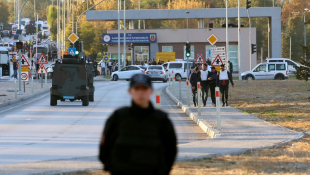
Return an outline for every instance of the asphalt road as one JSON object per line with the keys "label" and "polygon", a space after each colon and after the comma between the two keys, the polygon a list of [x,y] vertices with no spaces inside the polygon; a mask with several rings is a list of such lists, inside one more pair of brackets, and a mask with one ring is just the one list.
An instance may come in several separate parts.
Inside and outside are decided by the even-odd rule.
{"label": "asphalt road", "polygon": [[[48,162],[49,171],[54,168],[52,162],[59,160],[73,159],[93,156],[95,160],[98,153],[98,147],[102,131],[106,120],[113,111],[119,107],[126,105],[130,105],[131,101],[127,91],[128,85],[128,81],[119,81],[115,82],[107,81],[98,81],[94,83],[96,88],[95,97],[95,102],[90,102],[89,106],[83,108],[81,100],[72,102],[68,101],[62,102],[58,101],[58,105],[54,107],[49,106],[49,93],[0,109],[0,170],[8,170],[2,172],[11,172],[5,167],[10,167],[15,170],[22,170],[24,163]],[[207,139],[208,136],[185,114],[175,105],[166,94],[162,90],[162,109],[168,112],[177,132],[178,140],[178,144],[184,144],[201,140]],[[157,90],[161,90],[167,86],[167,83],[155,82],[153,87]],[[35,173],[45,173],[44,166],[36,168]],[[153,96],[153,103],[156,96]],[[71,169],[78,168],[73,166]]]}

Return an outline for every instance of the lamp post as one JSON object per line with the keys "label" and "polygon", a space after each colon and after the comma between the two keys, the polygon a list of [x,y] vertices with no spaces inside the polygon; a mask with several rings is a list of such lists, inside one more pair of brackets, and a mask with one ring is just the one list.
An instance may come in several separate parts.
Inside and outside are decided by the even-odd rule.
{"label": "lamp post", "polygon": [[251,37],[251,20],[249,12],[249,9],[247,9],[248,16],[249,20],[249,43],[250,57],[250,70],[252,70],[252,49],[251,46],[252,48]]}
{"label": "lamp post", "polygon": [[[304,17],[304,46],[306,46],[306,15],[301,13],[296,12],[292,12],[293,14],[300,15]],[[304,55],[305,57],[305,62],[306,60],[306,54]],[[306,8],[305,10],[307,11]]]}
{"label": "lamp post", "polygon": [[[187,43],[189,43],[189,39],[188,26],[188,16],[190,12],[188,11],[186,11],[187,19]],[[189,67],[189,58],[187,58],[187,78],[189,75],[188,76],[189,71],[188,73]]]}
{"label": "lamp post", "polygon": [[[127,66],[126,65],[125,63],[126,57],[126,21],[125,17],[126,5],[126,0],[121,0],[124,1],[124,27],[123,42],[124,40],[123,47],[123,56],[124,54],[123,59],[123,67]],[[120,62],[119,63],[120,65]]]}
{"label": "lamp post", "polygon": [[240,19],[241,21],[240,16],[240,0],[238,0],[238,66],[239,78],[240,82],[242,79],[242,75],[241,77],[242,72],[241,61],[241,29],[240,27],[241,23]]}
{"label": "lamp post", "polygon": [[229,40],[228,25],[228,0],[226,0],[226,64],[228,67],[229,55]]}
{"label": "lamp post", "polygon": [[[120,63],[120,0],[118,0],[118,63]],[[118,64],[118,70],[120,70],[120,64]]]}
{"label": "lamp post", "polygon": [[291,36],[285,33],[280,33],[283,35],[285,35],[290,38],[290,60],[291,58],[291,53],[292,49],[291,44]]}

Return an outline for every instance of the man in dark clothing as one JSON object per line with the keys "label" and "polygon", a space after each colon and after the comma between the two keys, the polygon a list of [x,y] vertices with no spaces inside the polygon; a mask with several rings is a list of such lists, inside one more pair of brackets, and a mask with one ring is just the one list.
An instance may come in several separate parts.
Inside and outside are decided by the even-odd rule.
{"label": "man in dark clothing", "polygon": [[13,59],[13,68],[14,72],[12,76],[10,77],[13,77],[17,79],[17,71],[18,67],[17,69],[17,63],[16,59]]}
{"label": "man in dark clothing", "polygon": [[[222,96],[222,107],[226,106],[224,105],[228,106],[228,96],[229,80],[231,83],[233,88],[234,88],[234,84],[233,82],[231,73],[229,71],[225,70],[225,65],[221,65],[221,71],[218,72],[217,79],[217,86],[219,86]],[[225,99],[224,97],[225,95]]]}
{"label": "man in dark clothing", "polygon": [[215,108],[216,107],[215,92],[216,83],[217,79],[217,72],[215,68],[216,67],[211,67],[211,72],[209,72],[208,76],[209,86],[211,93],[212,104]]}
{"label": "man in dark clothing", "polygon": [[203,64],[202,69],[200,72],[201,74],[201,83],[202,97],[203,105],[205,108],[207,101],[209,89],[209,85],[208,74],[210,73],[207,68],[207,65],[205,64]]}
{"label": "man in dark clothing", "polygon": [[173,126],[166,113],[155,109],[150,101],[153,91],[151,80],[146,74],[136,74],[131,79],[129,93],[132,97],[132,107],[124,107],[117,110],[112,114],[107,121],[104,129],[100,146],[99,159],[104,165],[104,170],[109,172],[113,175],[168,175],[175,159],[177,151],[177,144],[175,132]]}
{"label": "man in dark clothing", "polygon": [[211,62],[209,58],[208,57],[207,62],[208,66],[211,66]]}
{"label": "man in dark clothing", "polygon": [[194,107],[196,107],[196,103],[197,101],[196,97],[197,91],[197,83],[201,81],[200,69],[197,67],[195,67],[194,71],[191,75],[190,77],[190,81],[192,88],[192,92]]}
{"label": "man in dark clothing", "polygon": [[229,71],[232,75],[233,71],[233,64],[229,61],[228,60],[229,66]]}

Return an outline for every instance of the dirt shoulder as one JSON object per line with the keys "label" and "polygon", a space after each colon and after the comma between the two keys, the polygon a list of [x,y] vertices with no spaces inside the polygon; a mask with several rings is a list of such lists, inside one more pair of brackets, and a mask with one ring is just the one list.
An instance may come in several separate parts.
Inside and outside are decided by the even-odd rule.
{"label": "dirt shoulder", "polygon": [[[232,106],[241,110],[246,113],[249,113],[263,120],[295,130],[306,133],[310,131],[310,82],[293,80],[287,81],[235,81],[235,88],[230,88],[229,93],[229,101]],[[213,174],[217,175],[236,174],[258,174],[262,175],[273,174],[279,174],[292,175],[298,174],[303,175],[310,174],[310,134],[305,134],[305,137],[287,144],[266,149],[248,151],[239,155],[230,155],[197,160],[193,161],[176,162],[171,173],[173,175],[194,175]],[[97,171],[88,171],[68,174],[91,175],[100,175],[105,174],[99,170]]]}

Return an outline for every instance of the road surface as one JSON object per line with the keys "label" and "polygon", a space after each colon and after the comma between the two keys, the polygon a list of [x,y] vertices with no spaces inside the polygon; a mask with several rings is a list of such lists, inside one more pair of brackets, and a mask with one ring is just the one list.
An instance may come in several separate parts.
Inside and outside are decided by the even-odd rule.
{"label": "road surface", "polygon": [[[96,161],[96,166],[100,165],[97,160],[99,142],[105,121],[113,111],[119,107],[126,105],[130,105],[131,101],[127,91],[129,82],[125,81],[119,81],[115,82],[107,81],[95,81],[96,90],[95,95],[95,102],[90,102],[89,106],[83,107],[81,101],[76,101],[72,102],[68,101],[62,102],[58,101],[58,105],[53,107],[49,106],[49,93],[9,106],[0,109],[0,172],[18,174],[52,172],[64,169],[67,171],[78,169],[91,168],[85,163],[82,165],[73,161],[64,168],[53,166],[53,163],[61,162],[63,160],[77,160],[82,161],[91,158],[91,161]],[[208,136],[185,114],[171,101],[164,91],[162,91],[162,108],[169,113],[171,119],[177,132],[178,144],[183,144],[197,141],[207,139]],[[161,90],[167,86],[168,83],[156,82],[153,85],[156,90]],[[155,100],[155,96],[151,99]]]}

